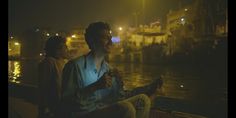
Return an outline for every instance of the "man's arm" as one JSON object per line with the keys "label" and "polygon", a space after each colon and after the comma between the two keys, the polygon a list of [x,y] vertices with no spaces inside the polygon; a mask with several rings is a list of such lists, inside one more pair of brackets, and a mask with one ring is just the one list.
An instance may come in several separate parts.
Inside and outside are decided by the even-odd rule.
{"label": "man's arm", "polygon": [[110,87],[112,86],[112,78],[113,77],[109,76],[106,72],[100,79],[92,84],[88,85],[90,86],[84,87],[83,90],[82,88],[80,92],[84,95],[87,96],[91,94],[89,93],[92,93],[96,91],[97,90]]}
{"label": "man's arm", "polygon": [[[106,74],[96,82],[88,86],[84,87],[81,76],[79,67],[72,62],[68,62],[65,66],[63,70],[62,79],[63,77],[62,86],[62,98],[64,101],[71,102],[79,102],[86,101],[87,97],[88,97],[93,94],[96,90],[103,88],[108,87],[112,84],[111,83],[109,80],[111,80]],[[85,79],[84,77],[83,79]]]}

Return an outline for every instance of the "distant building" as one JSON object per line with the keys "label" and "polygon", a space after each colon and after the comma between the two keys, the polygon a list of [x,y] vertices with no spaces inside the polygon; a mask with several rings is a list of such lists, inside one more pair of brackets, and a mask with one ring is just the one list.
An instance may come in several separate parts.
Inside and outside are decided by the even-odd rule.
{"label": "distant building", "polygon": [[24,58],[31,58],[29,59],[34,58],[38,58],[42,57],[42,53],[44,52],[44,47],[45,43],[48,38],[45,34],[44,36],[44,31],[42,29],[36,28],[31,28],[33,29],[29,29],[22,33],[22,35],[20,37],[22,44],[21,52],[22,54],[21,56]]}
{"label": "distant building", "polygon": [[129,44],[137,48],[140,48],[144,46],[148,46],[153,44],[157,44],[166,43],[166,38],[165,33],[162,32],[161,26],[159,21],[155,21],[157,22],[150,23],[150,26],[144,25],[146,26],[140,26],[138,30],[135,32],[131,33],[128,39],[126,39]]}
{"label": "distant building", "polygon": [[193,28],[192,21],[193,17],[190,15],[193,13],[192,8],[193,6],[191,5],[187,5],[189,6],[186,6],[180,9],[174,11],[172,10],[171,9],[167,15],[167,19],[166,30],[167,34],[172,35],[175,30],[182,29],[182,31],[187,30],[188,32],[183,34],[183,31],[182,34],[184,36],[190,36],[191,33],[190,32],[193,31],[194,26]]}
{"label": "distant building", "polygon": [[19,40],[19,39],[14,38],[10,39],[12,38],[8,39],[8,56],[13,57],[20,57],[21,55],[21,44]]}
{"label": "distant building", "polygon": [[161,32],[161,28],[160,23],[154,22],[155,23],[151,23],[150,26],[144,25],[146,26],[141,26],[135,31],[131,31],[121,43],[122,43],[122,47],[120,50],[120,54],[118,53],[113,53],[114,57],[110,56],[112,60],[122,60],[125,62],[139,63],[143,63],[144,61],[145,56],[147,56],[147,52],[146,54],[142,53],[145,51],[145,53],[148,49],[152,49],[153,52],[149,52],[150,55],[156,55],[156,47],[161,48],[166,42],[166,37],[165,33]]}
{"label": "distant building", "polygon": [[193,43],[201,40],[214,39],[215,36],[227,36],[228,30],[227,5],[227,1],[223,0],[194,0],[191,4],[182,7],[176,10],[170,10],[167,16],[166,32],[168,39],[167,37],[168,50],[167,54],[172,54],[176,52],[185,52],[182,50],[189,50],[189,48],[193,47]]}
{"label": "distant building", "polygon": [[227,1],[222,0],[218,0],[216,1],[217,3],[215,7],[216,7],[216,14],[215,18],[216,16],[215,20],[216,24],[215,22],[216,26],[216,32],[215,30],[216,35],[226,35],[227,37],[228,31],[228,16],[227,5]]}
{"label": "distant building", "polygon": [[192,15],[195,12],[193,8],[195,6],[192,4],[185,6],[176,10],[170,10],[168,14],[167,15],[166,31],[167,43],[166,55],[172,55],[172,54],[181,50],[181,44],[179,43],[183,43],[183,39],[193,39],[194,35],[195,35],[194,32],[195,28],[193,22],[194,16]]}
{"label": "distant building", "polygon": [[88,48],[86,41],[85,40],[84,34],[84,30],[80,29],[74,29],[74,31],[73,29],[68,37],[67,35],[67,45],[72,57],[72,58],[86,54],[89,50],[89,46]]}
{"label": "distant building", "polygon": [[36,28],[32,28],[25,31],[20,35],[20,37],[22,44],[21,51],[22,55],[20,55],[24,58],[36,59],[41,58],[45,55],[45,49],[44,51],[46,41],[47,41],[49,37],[56,36],[61,36],[65,37],[67,36],[67,32],[65,31],[56,31],[49,28],[44,28],[34,27]]}

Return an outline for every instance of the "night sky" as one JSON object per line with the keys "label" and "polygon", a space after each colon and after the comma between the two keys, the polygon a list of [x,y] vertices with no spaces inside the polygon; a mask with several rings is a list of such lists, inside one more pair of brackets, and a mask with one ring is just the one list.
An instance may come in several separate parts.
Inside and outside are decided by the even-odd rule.
{"label": "night sky", "polygon": [[[9,20],[9,32],[13,34],[18,33],[30,28],[35,27],[45,27],[57,30],[66,30],[74,28],[82,27],[86,27],[90,23],[96,21],[105,21],[114,25],[134,25],[134,15],[131,15],[136,11],[142,11],[142,0],[9,0],[8,14]],[[152,22],[158,19],[162,19],[167,13],[170,8],[174,9],[178,7],[178,1],[182,1],[184,5],[192,0],[145,0],[145,22],[148,23]]]}

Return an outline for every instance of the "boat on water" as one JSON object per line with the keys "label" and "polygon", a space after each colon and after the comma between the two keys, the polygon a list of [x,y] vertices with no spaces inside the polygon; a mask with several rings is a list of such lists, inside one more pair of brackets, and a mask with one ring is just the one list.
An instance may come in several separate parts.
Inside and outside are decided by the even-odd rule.
{"label": "boat on water", "polygon": [[[30,85],[24,84],[18,84],[9,82],[8,86],[9,92],[9,102],[8,107],[9,105],[8,113],[10,114],[10,118],[37,118],[38,111],[37,106],[37,86]],[[150,112],[150,118],[207,118],[206,116],[190,113],[182,111],[172,110],[174,109],[159,108],[153,107]],[[164,98],[157,97],[156,101],[158,101],[158,99],[162,101],[164,101],[163,98],[166,101],[169,101]],[[175,104],[173,100],[171,104]],[[178,104],[180,103],[175,103]]]}

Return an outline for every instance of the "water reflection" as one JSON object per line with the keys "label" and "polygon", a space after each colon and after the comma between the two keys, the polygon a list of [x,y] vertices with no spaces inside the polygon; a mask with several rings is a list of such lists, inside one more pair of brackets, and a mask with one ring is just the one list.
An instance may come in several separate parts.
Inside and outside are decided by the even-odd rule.
{"label": "water reflection", "polygon": [[8,71],[9,81],[14,83],[18,83],[22,82],[19,80],[21,76],[21,66],[19,61],[9,61],[8,64],[8,68],[9,70]]}
{"label": "water reflection", "polygon": [[38,86],[37,85],[37,66],[40,60],[9,60],[8,63],[8,81],[11,82],[19,84],[20,83],[34,85]]}
{"label": "water reflection", "polygon": [[227,98],[227,74],[223,71],[219,72],[217,75],[215,71],[206,71],[203,69],[195,69],[191,67],[183,68],[175,67],[171,67],[156,65],[133,64],[121,64],[111,63],[112,66],[117,68],[120,70],[124,80],[125,89],[131,89],[151,83],[154,79],[160,76],[163,78],[164,82],[163,88],[158,93],[157,91],[157,96],[164,96],[164,97],[180,99],[194,101],[200,101],[205,103],[210,102],[222,102],[222,101],[226,102]]}

